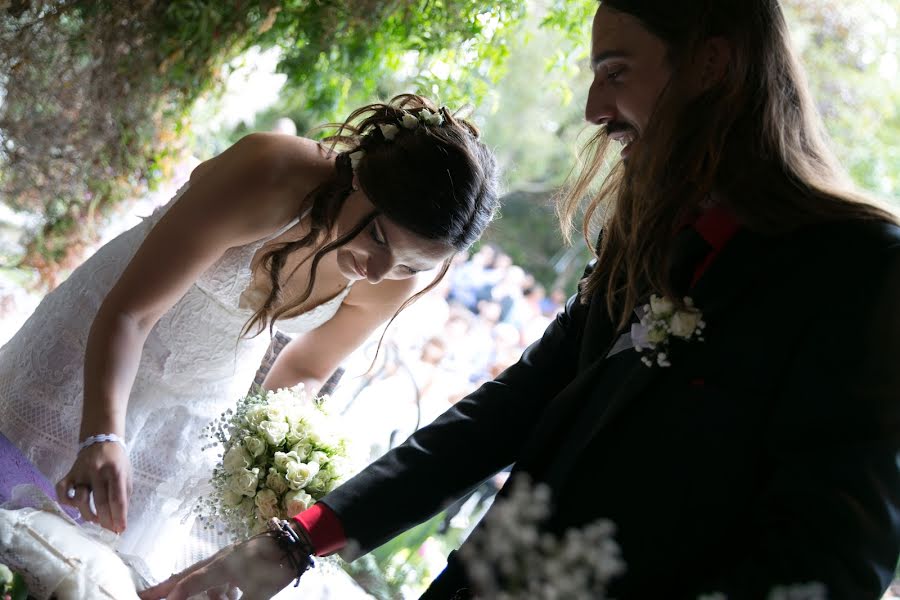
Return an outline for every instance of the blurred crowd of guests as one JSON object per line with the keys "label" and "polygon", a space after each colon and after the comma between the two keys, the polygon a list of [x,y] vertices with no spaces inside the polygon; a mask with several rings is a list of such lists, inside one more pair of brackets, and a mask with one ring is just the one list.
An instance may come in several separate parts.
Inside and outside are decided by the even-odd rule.
{"label": "blurred crowd of guests", "polygon": [[368,441],[372,458],[402,441],[417,428],[428,423],[483,382],[492,379],[517,360],[527,346],[538,339],[566,301],[566,294],[558,288],[549,292],[498,247],[484,245],[471,256],[459,255],[436,288],[402,311],[388,328],[383,340],[379,333],[347,361],[345,373],[333,395],[333,405],[347,416],[347,427],[354,430],[354,439]]}

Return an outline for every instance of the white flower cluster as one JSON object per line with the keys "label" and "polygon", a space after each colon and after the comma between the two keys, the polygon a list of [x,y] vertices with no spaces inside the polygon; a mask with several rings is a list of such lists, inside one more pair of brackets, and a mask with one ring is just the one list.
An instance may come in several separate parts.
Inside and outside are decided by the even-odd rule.
{"label": "white flower cluster", "polygon": [[613,537],[615,527],[609,520],[599,520],[583,528],[570,529],[560,538],[548,533],[541,533],[539,525],[550,515],[550,490],[544,485],[532,486],[527,476],[518,475],[512,483],[511,494],[498,500],[487,514],[484,521],[459,551],[463,564],[479,599],[512,600],[603,600],[608,581],[625,570],[618,546]]}
{"label": "white flower cluster", "polygon": [[683,298],[684,309],[676,309],[673,301],[669,298],[652,295],[649,303],[638,309],[640,316],[640,322],[632,325],[631,336],[635,351],[648,353],[640,359],[647,366],[657,365],[661,367],[671,366],[668,355],[668,346],[672,336],[685,340],[696,339],[703,342],[702,332],[706,325],[702,318],[702,313],[694,306],[691,297]]}
{"label": "white flower cluster", "polygon": [[204,435],[215,440],[209,447],[221,444],[224,451],[221,462],[214,468],[212,479],[213,493],[201,499],[196,511],[206,520],[223,522],[232,534],[238,537],[245,537],[264,530],[266,521],[271,517],[288,518],[304,510],[339,484],[348,475],[348,442],[337,434],[324,408],[324,399],[311,400],[300,386],[248,395],[238,401],[236,410],[228,410],[208,427]]}
{"label": "white flower cluster", "polygon": [[[444,119],[440,111],[434,112],[427,108],[422,108],[417,114],[405,113],[399,119],[400,126],[406,129],[412,130],[417,128],[421,124],[432,126],[439,126],[444,123]],[[388,123],[377,125],[385,141],[393,141],[401,128],[397,125]],[[356,170],[361,160],[365,157],[366,153],[364,149],[361,148],[349,154],[352,170]],[[366,136],[372,135],[367,133]]]}

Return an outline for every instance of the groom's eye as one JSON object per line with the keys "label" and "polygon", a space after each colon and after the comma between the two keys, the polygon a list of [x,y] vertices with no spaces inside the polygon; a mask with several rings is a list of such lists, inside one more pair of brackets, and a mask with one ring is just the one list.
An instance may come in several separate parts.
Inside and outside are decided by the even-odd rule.
{"label": "groom's eye", "polygon": [[385,240],[381,234],[378,230],[377,226],[374,222],[369,229],[370,237],[379,245],[385,245]]}

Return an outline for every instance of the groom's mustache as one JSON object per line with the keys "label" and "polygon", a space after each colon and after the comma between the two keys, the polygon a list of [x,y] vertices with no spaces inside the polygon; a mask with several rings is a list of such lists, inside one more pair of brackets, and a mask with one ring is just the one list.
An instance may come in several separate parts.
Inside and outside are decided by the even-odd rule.
{"label": "groom's mustache", "polygon": [[607,136],[611,136],[617,133],[624,132],[632,132],[636,137],[636,132],[632,126],[628,124],[623,122],[612,121],[605,124],[605,131]]}

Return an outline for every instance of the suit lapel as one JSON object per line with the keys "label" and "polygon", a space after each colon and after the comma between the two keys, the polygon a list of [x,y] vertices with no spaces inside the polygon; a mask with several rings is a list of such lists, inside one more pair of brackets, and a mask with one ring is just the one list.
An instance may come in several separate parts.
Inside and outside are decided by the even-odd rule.
{"label": "suit lapel", "polygon": [[[594,314],[603,303],[595,296],[591,313],[593,317],[591,330],[603,337],[592,339],[603,343],[589,344],[593,336],[586,336],[582,348],[592,362],[554,401],[551,416],[536,430],[532,445],[545,455],[553,454],[553,465],[547,465],[547,478],[550,483],[564,481],[577,457],[597,434],[612,422],[659,377],[693,367],[699,353],[693,350],[700,341],[678,343],[671,353],[672,367],[648,367],[638,360],[627,370],[613,393],[604,398],[597,398],[592,383],[601,375],[606,351],[612,337],[613,328],[608,317]],[[724,311],[738,301],[742,293],[757,283],[768,269],[779,268],[774,259],[780,243],[742,230],[726,245],[704,275],[689,292],[707,324],[705,335],[715,335],[716,320],[724,317]]]}

